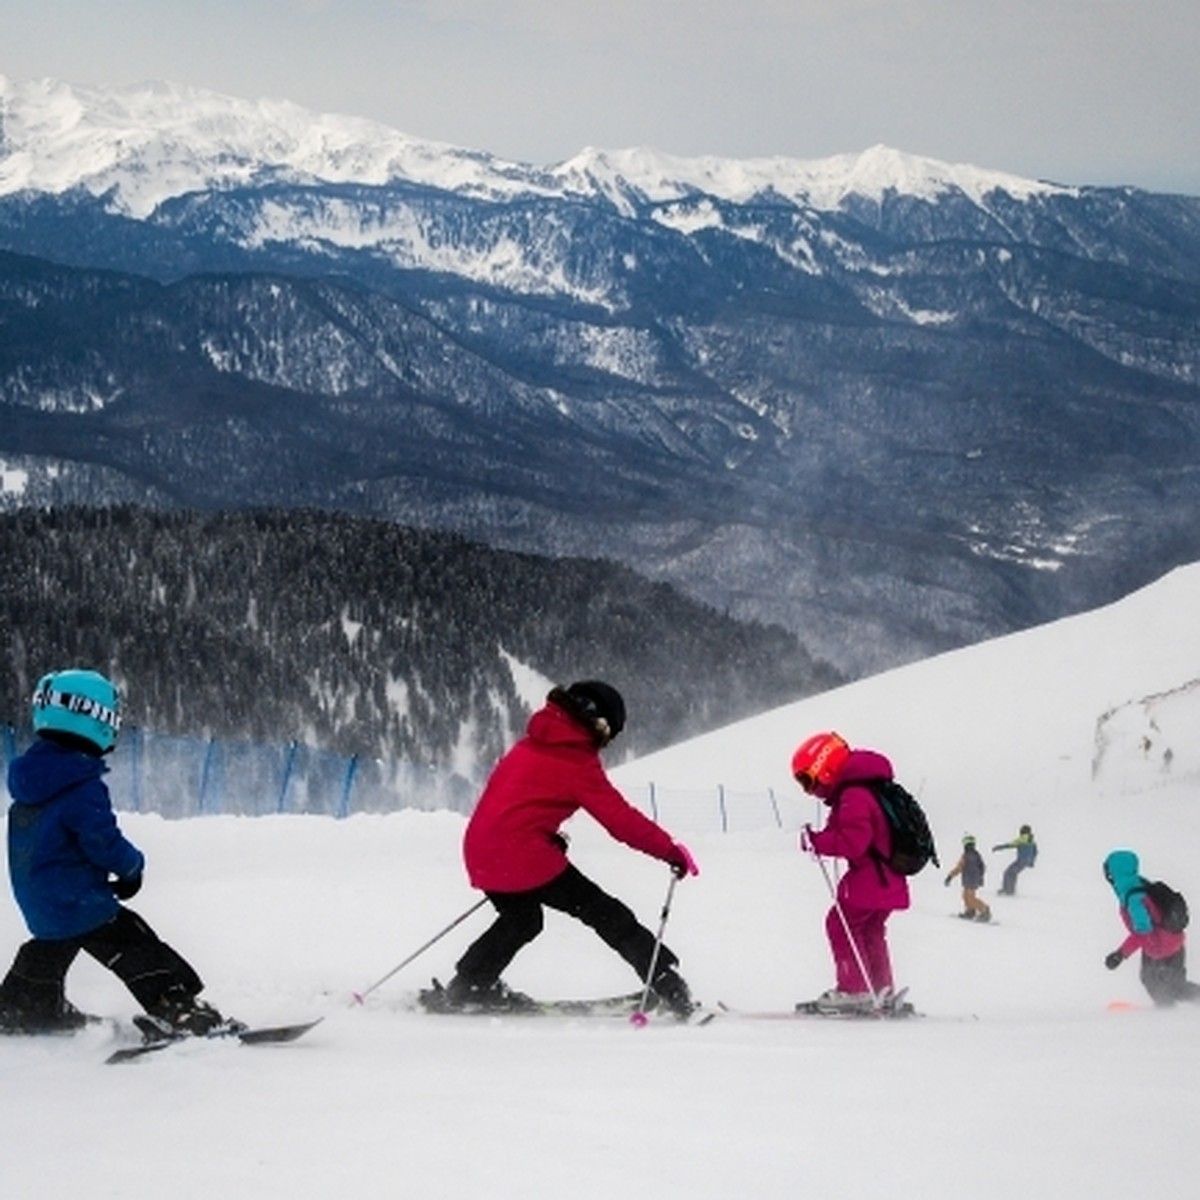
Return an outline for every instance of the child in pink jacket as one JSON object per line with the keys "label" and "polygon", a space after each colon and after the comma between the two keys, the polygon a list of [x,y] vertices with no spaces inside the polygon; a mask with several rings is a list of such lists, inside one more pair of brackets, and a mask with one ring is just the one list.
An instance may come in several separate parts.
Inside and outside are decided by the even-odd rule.
{"label": "child in pink jacket", "polygon": [[825,927],[835,966],[836,988],[820,996],[817,1007],[831,1010],[884,1007],[895,988],[885,926],[892,912],[909,907],[908,880],[885,865],[891,850],[891,830],[868,781],[893,779],[890,760],[873,750],[853,749],[837,733],[820,733],[809,738],[797,749],[792,762],[793,775],[805,792],[820,797],[829,808],[826,824],[819,832],[805,827],[804,845],[819,855],[846,859],[847,868],[836,889],[836,901],[827,914]]}

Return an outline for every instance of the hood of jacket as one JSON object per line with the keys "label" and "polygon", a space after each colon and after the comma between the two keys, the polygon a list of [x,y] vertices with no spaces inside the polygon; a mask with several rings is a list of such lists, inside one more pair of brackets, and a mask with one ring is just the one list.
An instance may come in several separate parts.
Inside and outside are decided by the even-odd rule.
{"label": "hood of jacket", "polygon": [[41,805],[79,784],[100,778],[109,769],[102,760],[77,750],[68,749],[44,738],[38,738],[24,754],[11,761],[8,773],[8,788],[14,803],[28,805]]}
{"label": "hood of jacket", "polygon": [[1124,902],[1132,889],[1140,884],[1140,865],[1138,857],[1134,852],[1126,849],[1119,849],[1111,852],[1104,861],[1104,872],[1118,898]]}
{"label": "hood of jacket", "polygon": [[828,803],[847,786],[872,780],[891,780],[893,776],[892,764],[885,756],[873,750],[857,749],[852,751],[836,777],[830,785],[818,785],[815,790],[816,794]]}
{"label": "hood of jacket", "polygon": [[544,707],[532,714],[527,727],[527,735],[535,741],[546,745],[579,748],[596,751],[596,745],[591,731],[561,707],[548,702]]}

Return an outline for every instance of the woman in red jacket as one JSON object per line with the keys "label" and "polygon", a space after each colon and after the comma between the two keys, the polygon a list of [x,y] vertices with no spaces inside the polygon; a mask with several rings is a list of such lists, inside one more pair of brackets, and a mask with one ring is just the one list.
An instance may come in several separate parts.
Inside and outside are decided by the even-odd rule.
{"label": "woman in red jacket", "polygon": [[[656,940],[626,905],[606,893],[569,862],[560,825],[582,807],[619,841],[669,864],[677,877],[699,873],[689,853],[658,825],[628,803],[607,778],[598,751],[621,732],[625,722],[625,706],[618,690],[600,681],[583,681],[550,691],[546,705],[531,716],[525,736],[498,762],[466,828],[462,850],[471,885],[484,891],[499,914],[493,924],[466,950],[449,985],[422,993],[422,1001],[430,1010],[521,1009],[531,1001],[501,984],[499,977],[520,949],[536,938],[543,928],[543,905],[563,912],[589,926],[646,980]],[[658,1000],[681,1018],[693,1010],[688,986],[676,970],[677,956],[664,945],[660,947],[651,986]]]}

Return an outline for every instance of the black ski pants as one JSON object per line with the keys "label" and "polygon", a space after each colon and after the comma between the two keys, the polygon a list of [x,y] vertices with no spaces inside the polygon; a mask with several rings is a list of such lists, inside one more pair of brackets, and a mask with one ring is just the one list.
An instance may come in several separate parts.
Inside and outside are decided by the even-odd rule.
{"label": "black ski pants", "polygon": [[1177,953],[1165,958],[1151,958],[1144,953],[1141,957],[1140,978],[1155,1005],[1166,1007],[1178,1001],[1200,1002],[1200,985],[1188,980],[1186,973],[1186,951],[1182,947]]}
{"label": "black ski pants", "polygon": [[[485,988],[495,983],[517,953],[540,934],[544,925],[544,906],[563,912],[591,928],[645,980],[653,958],[655,935],[640,924],[628,906],[610,895],[570,864],[564,872],[542,887],[519,893],[486,892],[498,915],[495,921],[467,950],[457,964],[458,978],[471,986]],[[655,971],[675,966],[678,958],[664,945],[660,949]]]}
{"label": "black ski pants", "polygon": [[143,1008],[153,1012],[166,994],[193,997],[203,989],[203,982],[188,962],[158,937],[145,920],[132,911],[122,906],[114,918],[96,929],[74,938],[58,940],[34,938],[21,945],[7,975],[0,985],[0,1002],[33,1018],[53,1018],[61,1011],[64,1000],[65,975],[81,949],[120,978]]}

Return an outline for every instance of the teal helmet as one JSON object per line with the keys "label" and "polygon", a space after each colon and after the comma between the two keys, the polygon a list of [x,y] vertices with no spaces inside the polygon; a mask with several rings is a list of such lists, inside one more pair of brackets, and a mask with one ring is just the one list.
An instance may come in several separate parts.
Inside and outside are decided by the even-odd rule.
{"label": "teal helmet", "polygon": [[103,754],[113,750],[121,725],[119,692],[115,685],[104,676],[94,671],[82,669],[69,669],[44,675],[37,684],[32,701],[34,732],[66,734],[84,740]]}

